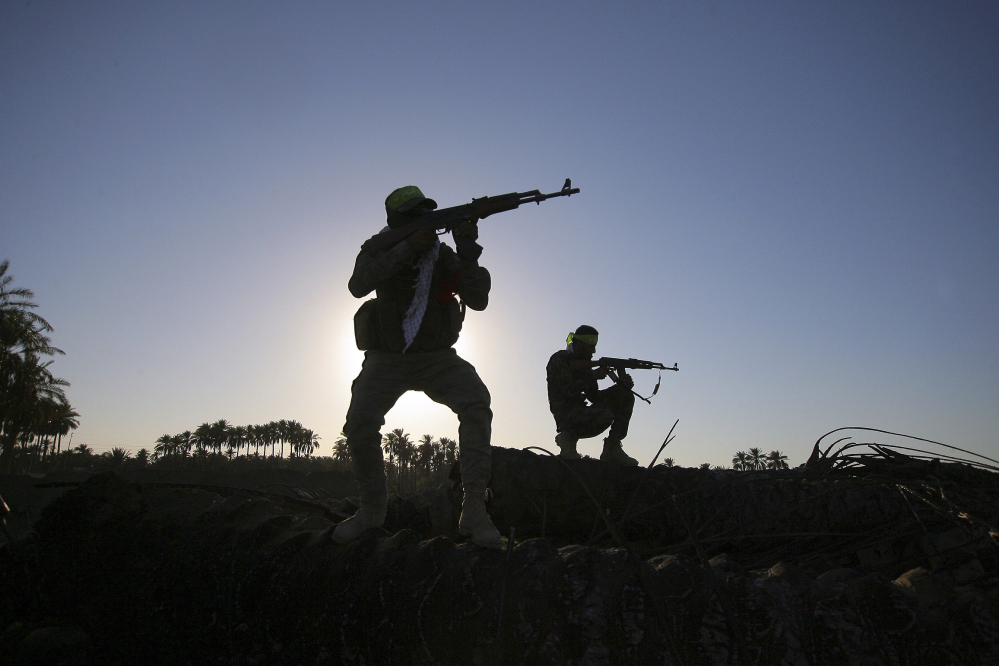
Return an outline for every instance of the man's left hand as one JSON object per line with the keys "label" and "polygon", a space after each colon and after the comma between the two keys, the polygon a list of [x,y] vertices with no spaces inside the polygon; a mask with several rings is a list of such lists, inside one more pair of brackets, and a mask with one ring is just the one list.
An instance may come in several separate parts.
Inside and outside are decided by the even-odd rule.
{"label": "man's left hand", "polygon": [[477,221],[464,220],[456,225],[452,232],[452,236],[457,240],[459,238],[466,238],[472,241],[476,241],[478,237]]}

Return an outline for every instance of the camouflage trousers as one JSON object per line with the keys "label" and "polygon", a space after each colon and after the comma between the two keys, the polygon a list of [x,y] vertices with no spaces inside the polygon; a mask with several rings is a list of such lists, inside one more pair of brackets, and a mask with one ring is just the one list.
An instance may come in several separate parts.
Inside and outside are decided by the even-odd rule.
{"label": "camouflage trousers", "polygon": [[411,390],[423,392],[434,401],[450,408],[459,418],[459,459],[464,483],[486,486],[491,474],[491,396],[471,364],[459,357],[452,348],[441,351],[407,354],[373,350],[366,352],[361,371],[351,386],[352,397],[343,430],[358,482],[385,480],[380,430],[386,414],[404,393]]}
{"label": "camouflage trousers", "polygon": [[554,415],[558,432],[565,432],[582,439],[598,436],[609,427],[608,438],[619,441],[626,437],[635,402],[635,397],[631,390],[618,383],[608,388],[599,391],[591,406],[576,407]]}

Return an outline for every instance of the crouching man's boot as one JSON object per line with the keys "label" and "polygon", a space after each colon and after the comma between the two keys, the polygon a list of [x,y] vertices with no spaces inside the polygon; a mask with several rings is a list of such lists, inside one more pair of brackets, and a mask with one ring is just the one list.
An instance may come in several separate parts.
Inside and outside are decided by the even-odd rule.
{"label": "crouching man's boot", "polygon": [[638,461],[625,453],[622,447],[621,440],[613,439],[609,437],[604,440],[603,450],[600,456],[600,460],[617,464],[624,466],[638,466]]}
{"label": "crouching man's boot", "polygon": [[555,441],[560,449],[559,457],[566,459],[579,459],[581,458],[576,449],[578,438],[567,432],[560,432],[555,436]]}
{"label": "crouching man's boot", "polygon": [[333,540],[338,543],[343,544],[353,541],[364,532],[370,529],[383,527],[387,506],[387,495],[386,480],[383,474],[376,477],[359,481],[360,499],[360,509],[351,517],[341,522],[334,531]]}
{"label": "crouching man's boot", "polygon": [[461,514],[459,521],[459,533],[464,536],[470,537],[475,544],[481,547],[492,549],[502,549],[503,545],[500,533],[493,524],[486,510],[485,503],[485,497],[486,489],[484,485],[476,484],[466,484],[463,489],[464,493]]}

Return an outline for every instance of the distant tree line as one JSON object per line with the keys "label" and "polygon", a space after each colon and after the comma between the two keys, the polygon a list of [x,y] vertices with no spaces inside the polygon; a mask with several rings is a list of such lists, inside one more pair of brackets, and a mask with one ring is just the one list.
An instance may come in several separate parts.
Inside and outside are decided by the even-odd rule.
{"label": "distant tree line", "polygon": [[12,473],[15,469],[15,457],[21,455],[29,465],[32,458],[43,460],[61,450],[62,438],[79,425],[79,414],[73,410],[64,392],[67,382],[54,376],[51,371],[52,357],[64,353],[52,345],[48,335],[53,329],[46,320],[34,312],[33,292],[29,289],[12,287],[13,276],[7,275],[9,261],[5,260],[0,263],[0,473]]}
{"label": "distant tree line", "polygon": [[735,454],[732,460],[733,468],[741,471],[771,469],[788,469],[787,456],[777,450],[772,451],[766,454],[759,448],[754,447],[744,451],[740,451]]}
{"label": "distant tree line", "polygon": [[167,457],[205,456],[213,453],[232,458],[244,452],[246,456],[267,457],[270,448],[269,457],[285,458],[286,448],[291,457],[309,457],[319,446],[320,437],[312,430],[306,428],[298,421],[284,419],[259,425],[234,426],[223,419],[212,423],[204,423],[192,431],[188,430],[175,435],[164,434],[156,440],[150,458],[154,460]]}
{"label": "distant tree line", "polygon": [[79,444],[56,455],[51,455],[44,460],[29,456],[27,464],[21,466],[25,471],[44,472],[70,468],[92,471],[124,471],[141,469],[146,467],[170,470],[181,470],[194,469],[220,471],[244,471],[260,469],[291,469],[307,473],[325,471],[337,471],[345,474],[349,473],[349,466],[330,457],[308,456],[303,455],[281,458],[276,455],[246,455],[228,457],[224,453],[218,453],[204,449],[192,448],[193,453],[185,454],[178,452],[164,456],[153,453],[150,449],[142,448],[135,452],[123,447],[115,447],[99,454],[86,444]]}
{"label": "distant tree line", "polygon": [[[397,428],[384,435],[382,439],[382,447],[386,456],[386,472],[389,488],[399,493],[411,491],[424,486],[435,487],[446,482],[452,466],[457,460],[458,443],[453,439],[445,437],[436,439],[430,434],[425,434],[415,441],[401,428]],[[341,432],[333,445],[333,458],[339,461],[348,462],[350,458],[345,435]]]}
{"label": "distant tree line", "polygon": [[[787,456],[776,449],[765,455],[760,448],[751,448],[747,451],[741,451],[736,453],[732,460],[733,468],[738,471],[746,471],[770,469],[788,469]],[[698,469],[717,470],[727,469],[725,467],[708,463],[701,463]],[[675,467],[675,460],[671,458],[665,458],[661,464],[666,467]]]}
{"label": "distant tree line", "polygon": [[[414,490],[424,486],[436,486],[446,482],[452,466],[458,459],[458,445],[455,440],[444,437],[437,439],[427,433],[415,441],[399,427],[382,436],[382,446],[386,458],[386,473],[390,489],[400,493]],[[733,459],[733,469],[741,471],[788,468],[787,455],[777,450],[765,454],[760,448],[751,448],[745,452],[739,451]],[[345,435],[341,432],[333,446],[333,460],[349,463],[350,458]],[[726,469],[722,466],[704,463],[698,466],[702,469]],[[666,458],[660,463],[667,467],[673,467],[677,464],[673,458]]]}

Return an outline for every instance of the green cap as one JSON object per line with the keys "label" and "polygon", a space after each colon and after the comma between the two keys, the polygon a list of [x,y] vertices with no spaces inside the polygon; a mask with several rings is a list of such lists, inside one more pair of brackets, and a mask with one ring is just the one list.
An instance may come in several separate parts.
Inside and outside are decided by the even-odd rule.
{"label": "green cap", "polygon": [[427,198],[418,187],[410,185],[394,190],[385,200],[386,210],[402,213],[409,211],[420,203],[427,202],[432,205],[432,208],[436,208],[437,204],[434,200]]}

